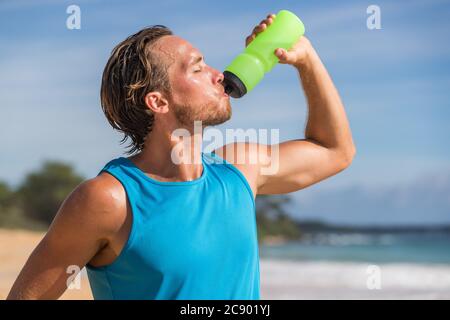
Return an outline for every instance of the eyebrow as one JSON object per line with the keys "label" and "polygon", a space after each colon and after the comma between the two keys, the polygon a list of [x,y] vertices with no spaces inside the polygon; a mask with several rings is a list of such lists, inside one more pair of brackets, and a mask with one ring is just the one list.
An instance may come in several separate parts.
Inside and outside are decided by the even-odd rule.
{"label": "eyebrow", "polygon": [[190,63],[188,64],[190,65],[194,65],[202,61],[203,60],[203,56],[196,56],[195,58],[191,59]]}

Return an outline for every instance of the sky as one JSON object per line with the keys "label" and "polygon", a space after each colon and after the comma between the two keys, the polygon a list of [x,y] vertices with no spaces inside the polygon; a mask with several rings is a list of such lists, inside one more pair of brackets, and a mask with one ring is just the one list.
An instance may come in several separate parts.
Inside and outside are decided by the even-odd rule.
{"label": "sky", "polygon": [[[348,169],[326,180],[292,194],[293,202],[289,210],[293,216],[303,219],[321,219],[332,223],[365,224],[435,224],[450,223],[450,127],[447,122],[450,118],[450,1],[259,1],[95,1],[30,1],[0,1],[0,175],[0,179],[14,187],[21,183],[27,173],[40,168],[44,160],[59,160],[72,164],[78,173],[87,178],[94,177],[110,159],[124,155],[125,145],[120,145],[121,135],[111,129],[102,112],[99,97],[101,75],[112,48],[127,36],[148,25],[163,24],[190,42],[204,54],[206,63],[222,71],[244,48],[245,38],[266,15],[284,9],[292,11],[303,20],[307,35],[328,70],[342,98],[358,153]],[[277,65],[252,92],[240,99],[232,100],[233,118],[217,128],[223,130],[241,128],[279,129],[281,141],[303,138],[308,109],[296,70],[287,65]],[[81,8],[81,30],[70,30],[66,27],[67,7],[74,4]],[[374,4],[380,7],[381,29],[370,30],[367,26],[367,8]]]}

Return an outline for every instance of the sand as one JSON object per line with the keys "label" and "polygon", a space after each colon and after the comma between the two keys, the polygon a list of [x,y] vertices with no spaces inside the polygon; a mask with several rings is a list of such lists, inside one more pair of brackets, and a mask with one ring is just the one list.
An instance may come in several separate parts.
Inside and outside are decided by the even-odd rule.
{"label": "sand", "polygon": [[[7,296],[15,280],[26,261],[33,250],[37,245],[44,235],[43,233],[20,230],[12,230],[0,229],[0,299],[6,299]],[[86,276],[82,276],[81,279],[80,289],[67,290],[59,299],[92,299],[92,293]]]}
{"label": "sand", "polygon": [[[261,299],[450,299],[450,265],[385,264],[374,267],[368,264],[360,263],[324,262],[304,262],[261,259]],[[5,299],[12,285],[31,252],[45,234],[31,231],[0,229],[0,299]],[[79,288],[68,289],[59,299],[93,299],[86,273],[83,269]],[[378,272],[379,278],[374,278]]]}

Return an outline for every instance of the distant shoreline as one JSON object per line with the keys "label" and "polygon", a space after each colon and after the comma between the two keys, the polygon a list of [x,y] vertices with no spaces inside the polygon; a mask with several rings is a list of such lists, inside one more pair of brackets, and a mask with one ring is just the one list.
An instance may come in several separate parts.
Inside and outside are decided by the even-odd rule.
{"label": "distant shoreline", "polygon": [[341,234],[352,235],[356,234],[375,235],[373,236],[388,234],[392,235],[415,234],[446,234],[450,235],[450,225],[437,225],[419,226],[415,225],[381,226],[365,226],[345,225],[333,224],[320,221],[309,221],[294,220],[294,224],[298,229],[300,234],[298,238],[292,238],[282,234],[272,235],[266,235],[261,241],[261,245],[273,246],[282,245],[294,241],[300,241],[308,236],[320,234]]}
{"label": "distant shoreline", "polygon": [[358,233],[368,233],[366,234],[375,233],[426,233],[430,232],[435,233],[435,232],[450,233],[450,225],[426,225],[422,226],[416,225],[373,225],[356,225],[334,224],[321,221],[307,220],[296,220],[296,224],[303,233],[328,232]]}

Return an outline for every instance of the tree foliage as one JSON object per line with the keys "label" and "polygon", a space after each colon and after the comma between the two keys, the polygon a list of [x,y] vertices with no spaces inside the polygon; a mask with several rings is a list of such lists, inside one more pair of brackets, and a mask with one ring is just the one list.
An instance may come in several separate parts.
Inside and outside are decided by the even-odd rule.
{"label": "tree foliage", "polygon": [[256,211],[258,227],[258,239],[261,241],[268,236],[278,236],[289,240],[296,239],[300,236],[299,228],[296,222],[289,216],[285,207],[292,200],[286,195],[261,195],[256,197]]}
{"label": "tree foliage", "polygon": [[27,217],[49,224],[50,224],[63,201],[74,188],[83,181],[83,177],[76,174],[71,166],[62,162],[46,161],[39,171],[28,174],[23,183],[18,190],[20,205]]}

